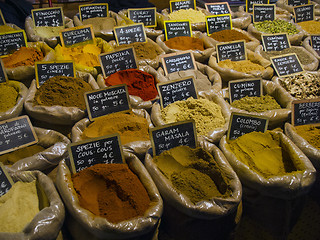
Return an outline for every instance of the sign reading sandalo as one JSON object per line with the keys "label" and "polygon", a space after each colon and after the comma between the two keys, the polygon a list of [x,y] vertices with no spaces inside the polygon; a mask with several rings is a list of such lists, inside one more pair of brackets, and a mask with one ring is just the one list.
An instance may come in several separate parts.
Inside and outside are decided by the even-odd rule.
{"label": "sign reading sandalo", "polygon": [[122,27],[114,27],[114,32],[116,40],[118,46],[121,45],[125,44],[129,44],[137,42],[147,42],[147,39],[143,23],[138,23],[140,24],[134,24]]}
{"label": "sign reading sandalo", "polygon": [[82,25],[84,26],[75,27],[66,29],[62,31],[59,32],[61,41],[63,47],[70,47],[76,44],[85,43],[94,43],[95,39],[94,40],[94,35],[92,27],[92,25]]}
{"label": "sign reading sandalo", "polygon": [[48,26],[53,27],[64,26],[63,16],[63,12],[61,7],[57,7],[55,8],[46,8],[32,9],[32,16],[34,24],[36,27],[43,26]]}

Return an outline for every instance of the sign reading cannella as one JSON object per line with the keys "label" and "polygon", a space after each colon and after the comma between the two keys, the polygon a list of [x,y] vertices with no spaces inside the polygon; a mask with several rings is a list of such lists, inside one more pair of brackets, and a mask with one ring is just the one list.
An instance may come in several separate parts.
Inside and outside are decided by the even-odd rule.
{"label": "sign reading cannella", "polygon": [[218,62],[229,59],[232,61],[240,61],[245,60],[247,59],[246,52],[245,41],[243,40],[241,41],[236,41],[218,44],[216,45],[217,53],[217,58]]}

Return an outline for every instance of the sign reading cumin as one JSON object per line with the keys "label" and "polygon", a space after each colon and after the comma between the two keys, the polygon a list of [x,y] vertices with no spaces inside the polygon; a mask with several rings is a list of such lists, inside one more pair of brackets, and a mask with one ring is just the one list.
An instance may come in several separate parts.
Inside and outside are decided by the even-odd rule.
{"label": "sign reading cumin", "polygon": [[260,97],[262,94],[262,80],[260,79],[246,79],[244,80],[240,80],[230,81],[228,82],[229,86],[229,98],[231,103],[236,100],[238,100],[244,97],[248,96],[250,97],[255,96]]}
{"label": "sign reading cumin", "polygon": [[287,48],[290,48],[291,46],[288,37],[287,33],[282,33],[278,34],[263,34],[262,36],[262,40],[263,46],[265,51],[281,51]]}

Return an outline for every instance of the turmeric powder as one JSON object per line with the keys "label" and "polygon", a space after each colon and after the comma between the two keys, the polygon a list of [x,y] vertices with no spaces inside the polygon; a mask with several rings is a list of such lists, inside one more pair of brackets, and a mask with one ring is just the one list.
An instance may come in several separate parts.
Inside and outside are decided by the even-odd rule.
{"label": "turmeric powder", "polygon": [[19,89],[17,85],[16,87],[14,83],[10,84],[6,83],[0,83],[0,93],[1,91],[0,98],[0,112],[5,112],[9,109],[14,107],[16,105],[19,94]]}
{"label": "turmeric powder", "polygon": [[41,51],[31,47],[21,47],[20,49],[15,52],[11,55],[3,59],[4,66],[7,68],[14,68],[20,66],[34,66],[35,62],[40,61],[44,58],[44,54]]}
{"label": "turmeric powder", "polygon": [[7,25],[1,25],[0,28],[0,33],[10,32],[11,31],[15,31],[15,29]]}
{"label": "turmeric powder", "polygon": [[316,148],[320,149],[320,126],[308,125],[302,125],[300,126],[295,126],[295,129],[298,135],[299,135],[303,138],[310,144]]}

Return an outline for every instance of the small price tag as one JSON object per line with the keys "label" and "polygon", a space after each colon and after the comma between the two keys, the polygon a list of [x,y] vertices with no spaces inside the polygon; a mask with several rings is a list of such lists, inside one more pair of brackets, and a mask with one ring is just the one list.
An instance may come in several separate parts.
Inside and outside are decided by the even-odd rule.
{"label": "small price tag", "polygon": [[296,6],[304,5],[309,4],[309,0],[287,0],[287,5]]}
{"label": "small price tag", "polygon": [[253,21],[254,23],[258,22],[267,21],[272,21],[275,19],[276,13],[276,8],[275,4],[254,4],[253,7]]}
{"label": "small price tag", "polygon": [[153,155],[155,156],[165,151],[181,145],[188,146],[192,148],[197,147],[197,138],[195,125],[194,121],[183,121],[179,122],[149,129],[149,135],[151,136],[151,140],[153,151]]}
{"label": "small price tag", "polygon": [[194,83],[194,78],[192,77],[188,77],[177,80],[171,81],[170,81],[163,83],[159,83],[158,82],[157,87],[160,97],[160,101],[162,108],[163,108],[172,103],[176,101],[180,101],[188,99],[189,97],[193,97],[194,99],[198,98],[196,89]]}
{"label": "small price tag", "polygon": [[319,52],[320,54],[320,35],[311,35],[311,43],[310,43],[312,47],[316,52],[317,50],[318,55],[320,55]]}
{"label": "small price tag", "polygon": [[181,51],[183,52],[169,54],[163,55],[161,58],[162,64],[166,75],[167,75],[174,72],[183,71],[191,69],[197,69],[194,57],[191,51]]}
{"label": "small price tag", "polygon": [[95,42],[94,35],[92,27],[92,25],[84,25],[82,26],[70,28],[60,31],[60,39],[62,39],[61,43],[63,47],[70,47],[80,43],[87,43],[87,44]]}
{"label": "small price tag", "polygon": [[79,7],[79,11],[80,21],[82,21],[90,18],[101,17],[108,17],[109,15],[108,3],[102,3],[100,4],[90,4],[80,5]]}
{"label": "small price tag", "polygon": [[294,14],[295,22],[297,23],[305,21],[309,21],[314,20],[315,16],[314,9],[314,4],[310,4],[306,5],[303,5],[294,7]]}
{"label": "small price tag", "polygon": [[12,179],[8,173],[7,172],[4,165],[0,161],[0,197],[7,193],[10,189],[14,183]]}
{"label": "small price tag", "polygon": [[14,52],[20,48],[24,46],[25,48],[27,45],[26,35],[24,30],[20,30],[18,31],[14,31],[6,33],[0,33],[0,56],[3,57],[13,53]]}
{"label": "small price tag", "polygon": [[229,59],[232,61],[238,61],[245,60],[247,59],[246,52],[245,41],[233,41],[235,42],[221,43],[216,45],[218,62],[221,61]]}
{"label": "small price tag", "polygon": [[246,96],[252,97],[255,96],[260,97],[262,94],[262,80],[260,79],[255,79],[249,80],[251,79],[241,80],[229,81],[229,96],[231,104],[234,100],[238,100]]}
{"label": "small price tag", "polygon": [[0,83],[2,83],[8,81],[8,79],[3,63],[2,59],[0,59],[0,65],[1,63],[0,72]]}
{"label": "small price tag", "polygon": [[100,90],[96,90],[85,93],[85,99],[86,105],[88,112],[88,114],[90,121],[94,121],[97,118],[111,113],[130,110],[129,99],[128,92],[126,83],[119,85],[113,86]]}
{"label": "small price tag", "polygon": [[233,140],[247,133],[254,132],[252,131],[260,132],[264,132],[267,130],[268,122],[268,118],[262,117],[258,117],[254,115],[245,114],[241,114],[232,112],[230,119],[228,132],[227,133],[227,139],[229,140]]}
{"label": "small price tag", "polygon": [[38,139],[36,134],[30,121],[28,116],[21,116],[19,117],[3,121],[0,122],[0,154],[2,154],[16,150],[20,148],[32,145],[38,142]]}
{"label": "small price tag", "polygon": [[206,16],[206,22],[207,34],[210,35],[215,32],[221,31],[224,30],[228,30],[232,29],[232,23],[231,14],[221,14],[223,15]]}
{"label": "small price tag", "polygon": [[170,3],[170,11],[171,13],[175,11],[177,11],[183,9],[191,9],[189,8],[196,10],[196,0],[171,0]]}
{"label": "small price tag", "polygon": [[124,163],[124,159],[121,146],[119,134],[113,134],[111,135],[107,135],[102,137],[94,138],[74,143],[68,145],[68,150],[70,158],[71,166],[72,173],[76,173],[84,169],[94,165],[104,163],[104,164],[119,163],[119,164]]}
{"label": "small price tag", "polygon": [[0,11],[0,25],[6,25],[6,23],[1,10]]}
{"label": "small price tag", "polygon": [[301,73],[304,72],[304,71],[298,58],[296,54],[294,52],[293,54],[289,54],[273,57],[270,58],[270,59],[275,70],[278,76],[281,77],[287,76],[293,74]]}
{"label": "small price tag", "polygon": [[253,5],[256,4],[269,4],[269,0],[246,0],[246,12],[251,13],[253,12]]}
{"label": "small price tag", "polygon": [[155,27],[157,26],[156,17],[156,9],[155,7],[153,8],[134,9],[128,9],[128,16],[133,22],[138,23],[143,23],[145,27],[146,26],[151,27]]}
{"label": "small price tag", "polygon": [[170,40],[168,39],[181,36],[187,36],[192,37],[192,30],[190,21],[164,21],[164,25],[165,33],[166,40]]}
{"label": "small price tag", "polygon": [[75,69],[74,65],[72,61],[58,61],[54,62],[36,62],[35,65],[36,80],[37,88],[38,88],[47,80],[52,77],[56,76],[60,76],[75,77]]}
{"label": "small price tag", "polygon": [[301,125],[312,124],[319,125],[320,123],[320,98],[315,99],[299,100],[292,101],[292,108],[291,121],[294,126]]}
{"label": "small price tag", "polygon": [[114,27],[114,30],[116,41],[118,45],[118,46],[124,44],[130,44],[136,42],[147,42],[147,39],[143,24],[144,23],[141,23],[137,24],[133,24],[128,26],[122,27]]}
{"label": "small price tag", "polygon": [[31,10],[32,14],[33,21],[35,26],[37,27],[42,26],[46,26],[53,27],[64,26],[64,22],[63,15],[62,7],[57,7],[55,8],[47,8],[33,9]]}
{"label": "small price tag", "polygon": [[205,3],[205,7],[207,11],[208,11],[214,15],[231,14],[231,12],[230,7],[228,2],[220,2],[216,3]]}
{"label": "small price tag", "polygon": [[262,36],[262,40],[263,46],[265,51],[281,51],[287,48],[289,48],[291,47],[290,42],[286,33],[282,33],[278,34],[263,34]]}

